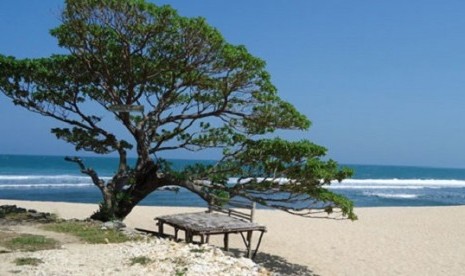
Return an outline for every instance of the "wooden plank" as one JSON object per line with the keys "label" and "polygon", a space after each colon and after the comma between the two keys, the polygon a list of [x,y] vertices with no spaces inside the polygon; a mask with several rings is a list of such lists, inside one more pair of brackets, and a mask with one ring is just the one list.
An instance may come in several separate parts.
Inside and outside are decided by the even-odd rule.
{"label": "wooden plank", "polygon": [[224,206],[229,206],[236,207],[244,209],[245,209],[249,212],[244,212],[243,210],[239,210],[230,208],[226,208],[223,206],[210,205],[209,208],[209,212],[213,211],[228,214],[229,216],[233,216],[248,220],[249,221],[253,221],[255,210],[255,203],[246,203],[238,201],[235,201],[231,200]]}
{"label": "wooden plank", "polygon": [[183,230],[189,229],[198,232],[208,233],[226,229],[232,231],[237,231],[247,229],[264,229],[265,227],[257,224],[236,218],[223,215],[215,213],[206,213],[202,212],[200,213],[189,213],[173,215],[158,217],[157,219],[162,223],[169,224],[177,227]]}
{"label": "wooden plank", "polygon": [[[229,235],[231,234],[240,233],[245,243],[248,257],[254,257],[255,257],[261,242],[264,232],[266,232],[266,227],[255,223],[243,220],[233,216],[228,216],[216,213],[209,213],[201,212],[197,213],[189,213],[179,214],[157,217],[159,230],[163,235],[163,225],[166,224],[175,228],[175,239],[177,239],[177,234],[178,230],[184,230],[186,242],[193,242],[193,235],[200,235],[200,243],[208,242],[210,235],[216,235],[220,234],[224,235],[224,246],[226,251],[229,250]],[[261,233],[257,246],[253,255],[252,254],[252,237],[253,231],[260,231]],[[247,233],[247,238],[244,237],[243,233]],[[233,214],[233,212],[228,212],[229,214]]]}

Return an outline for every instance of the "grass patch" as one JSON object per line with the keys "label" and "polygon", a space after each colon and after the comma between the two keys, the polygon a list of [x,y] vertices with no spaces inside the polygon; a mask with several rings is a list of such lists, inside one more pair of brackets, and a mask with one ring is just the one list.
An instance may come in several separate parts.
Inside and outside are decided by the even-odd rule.
{"label": "grass patch", "polygon": [[193,248],[195,249],[191,249],[190,252],[195,253],[205,253],[206,251],[206,250],[202,248],[197,249]]}
{"label": "grass patch", "polygon": [[14,261],[17,266],[29,265],[32,266],[37,266],[44,262],[40,259],[36,258],[25,257],[27,258],[18,258]]}
{"label": "grass patch", "polygon": [[0,241],[2,246],[15,251],[34,251],[51,249],[55,249],[59,245],[58,241],[38,235],[24,234],[19,235],[10,235],[6,238],[2,238]]}
{"label": "grass patch", "polygon": [[5,214],[4,218],[8,220],[20,221],[28,219],[28,215],[25,211],[24,213],[9,213]]}
{"label": "grass patch", "polygon": [[88,243],[94,244],[109,243],[120,243],[128,241],[134,239],[131,239],[122,233],[116,230],[107,230],[101,229],[99,224],[90,222],[66,221],[55,223],[45,225],[42,227],[46,230],[70,234],[78,237],[84,241]]}
{"label": "grass patch", "polygon": [[153,260],[145,256],[141,256],[137,257],[134,257],[130,259],[130,264],[131,266],[136,264],[145,265],[149,264],[149,263],[153,262]]}
{"label": "grass patch", "polygon": [[185,276],[187,271],[187,268],[182,268],[184,269],[176,269],[175,275],[178,276]]}
{"label": "grass patch", "polygon": [[3,218],[7,220],[8,221],[32,221],[37,220],[40,222],[44,222],[43,219],[47,222],[49,222],[58,221],[59,219],[58,215],[54,214],[51,214],[25,212],[21,212],[19,213],[9,213],[5,214]]}

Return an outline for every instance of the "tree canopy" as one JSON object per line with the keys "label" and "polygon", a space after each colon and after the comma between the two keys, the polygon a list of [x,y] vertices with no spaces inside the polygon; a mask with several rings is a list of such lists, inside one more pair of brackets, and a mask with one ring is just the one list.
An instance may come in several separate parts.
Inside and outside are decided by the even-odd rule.
{"label": "tree canopy", "polygon": [[[333,180],[341,180],[352,175],[349,169],[341,168],[332,160],[324,160],[326,149],[307,140],[289,141],[276,137],[273,133],[277,130],[308,130],[311,122],[293,106],[279,97],[262,60],[250,54],[245,47],[227,43],[218,30],[208,25],[205,19],[181,17],[172,7],[155,5],[142,0],[67,0],[61,18],[62,24],[50,32],[69,53],[42,58],[21,59],[0,55],[0,91],[12,100],[14,104],[61,122],[61,126],[51,130],[56,137],[74,145],[76,149],[102,154],[118,153],[119,165],[111,180],[104,182],[93,169],[89,168],[79,158],[67,158],[79,165],[82,172],[88,174],[102,193],[103,199],[100,210],[93,217],[101,219],[124,218],[140,200],[158,188],[169,185],[184,187],[197,194],[208,202],[238,196],[295,214],[310,216],[321,211],[328,212],[341,211],[344,216],[355,219],[351,201],[328,190],[326,186]],[[160,156],[169,151],[178,150],[200,151],[207,149],[216,149],[222,152],[222,158],[213,165],[198,164],[175,172]],[[131,139],[122,139],[102,121],[114,115]],[[120,112],[113,107],[122,105],[143,107],[138,113]],[[138,155],[135,167],[128,166],[127,155],[131,149]],[[227,183],[232,176],[237,178],[237,183]]]}

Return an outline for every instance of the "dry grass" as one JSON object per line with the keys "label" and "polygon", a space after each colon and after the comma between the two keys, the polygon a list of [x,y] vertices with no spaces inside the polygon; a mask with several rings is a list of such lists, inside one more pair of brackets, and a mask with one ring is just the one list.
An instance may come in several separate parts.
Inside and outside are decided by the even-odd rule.
{"label": "dry grass", "polygon": [[0,231],[0,246],[11,250],[12,251],[34,251],[51,249],[55,249],[60,246],[56,240],[39,235],[22,234],[7,232]]}
{"label": "dry grass", "polygon": [[93,244],[108,243],[120,243],[132,240],[122,233],[116,230],[107,230],[101,229],[100,225],[96,223],[89,222],[73,221],[62,221],[64,222],[53,223],[44,225],[42,228],[49,231],[53,231],[61,233],[65,233],[73,235],[79,237],[82,241]]}

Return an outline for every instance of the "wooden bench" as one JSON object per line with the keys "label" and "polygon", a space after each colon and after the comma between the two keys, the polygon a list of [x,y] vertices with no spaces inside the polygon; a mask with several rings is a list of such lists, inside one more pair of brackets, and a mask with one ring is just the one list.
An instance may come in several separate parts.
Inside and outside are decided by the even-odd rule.
{"label": "wooden bench", "polygon": [[254,221],[254,216],[255,212],[256,204],[255,202],[245,202],[237,200],[231,199],[226,204],[221,206],[209,204],[207,212],[217,212],[226,214],[229,216],[237,217],[237,218],[246,220],[252,222]]}
{"label": "wooden bench", "polygon": [[[200,236],[200,244],[208,243],[211,235],[224,235],[224,247],[225,251],[229,251],[229,234],[240,234],[246,247],[248,258],[254,258],[258,252],[263,236],[266,231],[266,227],[253,222],[255,210],[255,203],[246,203],[233,200],[222,206],[210,205],[207,212],[187,213],[164,216],[155,218],[158,222],[159,235],[164,235],[164,224],[174,227],[174,238],[178,241],[178,231],[181,230],[185,231],[186,242],[194,242],[194,236]],[[252,235],[254,231],[260,231],[260,236],[257,245],[252,256]]]}

